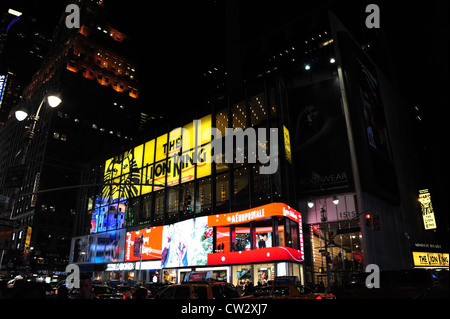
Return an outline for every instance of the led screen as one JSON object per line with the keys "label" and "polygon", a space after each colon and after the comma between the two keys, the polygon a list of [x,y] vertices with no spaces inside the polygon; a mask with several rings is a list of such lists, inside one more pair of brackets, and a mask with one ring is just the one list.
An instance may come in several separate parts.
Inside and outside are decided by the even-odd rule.
{"label": "led screen", "polygon": [[213,252],[213,228],[207,226],[208,217],[200,217],[169,225],[164,226],[162,240],[163,238],[163,247],[161,263],[162,268],[193,266],[207,265],[207,255]]}
{"label": "led screen", "polygon": [[140,261],[140,251],[139,247],[135,247],[136,239],[142,236],[143,241],[142,244],[142,260],[146,260],[161,259],[162,247],[162,236],[163,226],[155,227],[142,229],[137,231],[127,232],[126,239],[126,244],[125,261]]}

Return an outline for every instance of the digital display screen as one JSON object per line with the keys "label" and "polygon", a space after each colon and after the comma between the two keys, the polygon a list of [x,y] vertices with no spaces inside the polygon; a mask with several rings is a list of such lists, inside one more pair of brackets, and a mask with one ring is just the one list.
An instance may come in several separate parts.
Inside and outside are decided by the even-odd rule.
{"label": "digital display screen", "polygon": [[[162,247],[162,236],[163,226],[157,226],[159,227],[154,227],[142,229],[138,231],[127,232],[126,239],[126,244],[125,261],[140,261],[140,250],[142,253],[142,260],[146,260],[161,259]],[[136,238],[142,237],[143,239],[141,249],[135,249]],[[138,251],[136,254],[136,250]]]}
{"label": "digital display screen", "polygon": [[207,216],[203,217],[192,219],[169,225],[164,226],[163,233],[163,247],[161,263],[161,268],[179,267],[192,266],[207,265],[207,255],[213,252],[213,228],[207,226]]}

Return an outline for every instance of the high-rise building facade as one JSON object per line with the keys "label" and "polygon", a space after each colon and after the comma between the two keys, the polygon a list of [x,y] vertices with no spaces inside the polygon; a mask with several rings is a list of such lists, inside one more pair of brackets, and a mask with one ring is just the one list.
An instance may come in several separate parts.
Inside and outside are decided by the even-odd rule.
{"label": "high-rise building facade", "polygon": [[[367,265],[376,263],[382,270],[421,267],[415,260],[419,247],[427,247],[426,253],[439,255],[443,263],[432,267],[449,267],[445,243],[435,244],[437,236],[423,222],[423,209],[429,213],[428,197],[424,191],[422,210],[418,201],[420,175],[414,145],[408,136],[412,129],[404,118],[408,111],[404,101],[392,86],[393,78],[381,34],[358,34],[358,41],[335,16],[324,9],[276,23],[263,32],[249,32],[250,20],[234,1],[226,5],[228,11],[237,13],[226,28],[228,54],[224,58],[225,70],[212,67],[203,74],[212,88],[207,110],[199,110],[192,120],[211,115],[211,126],[224,133],[226,128],[278,128],[278,171],[265,176],[255,164],[213,163],[210,175],[183,179],[184,168],[198,172],[201,164],[181,168],[181,174],[173,174],[176,154],[183,138],[174,128],[187,126],[191,119],[169,124],[166,131],[157,132],[147,140],[131,144],[126,152],[117,152],[114,158],[102,158],[86,172],[85,184],[104,184],[82,195],[75,237],[72,243],[71,262],[79,264],[83,270],[102,280],[139,280],[181,281],[186,268],[212,269],[216,277],[237,284],[242,277],[256,284],[263,278],[272,279],[278,274],[299,276],[304,283],[343,284],[351,273],[364,271]],[[210,236],[211,243],[198,251],[202,236],[184,246],[182,239],[169,235],[172,229],[195,236],[197,222]],[[270,238],[271,248],[301,247],[299,255],[277,255],[256,245],[263,228]],[[164,249],[178,249],[182,257],[188,247],[201,253],[195,262],[170,263]],[[279,214],[290,209],[296,210],[297,222],[301,216],[301,227],[289,227],[291,218],[278,219]],[[158,149],[162,150],[172,144],[173,150],[157,160]],[[134,172],[124,164],[130,157],[138,162]],[[256,213],[265,210],[273,212],[269,219]],[[243,149],[234,148],[235,155],[250,150],[247,144]],[[238,238],[245,243],[243,251],[238,249]],[[299,229],[293,238],[288,229]],[[258,258],[261,252],[266,252],[266,260]],[[132,247],[143,247],[144,253]],[[243,253],[246,258],[233,258]],[[116,166],[115,173],[107,173]],[[242,26],[231,25],[241,21]]]}
{"label": "high-rise building facade", "polygon": [[[62,271],[67,263],[74,216],[77,203],[77,187],[67,190],[63,187],[80,185],[80,171],[86,161],[117,148],[127,141],[131,141],[141,134],[150,118],[139,102],[140,89],[136,74],[137,66],[127,50],[127,37],[108,22],[101,4],[85,1],[79,3],[82,14],[81,28],[72,30],[66,27],[64,13],[56,30],[52,45],[39,68],[23,91],[21,102],[11,110],[1,133],[1,167],[0,176],[1,194],[8,199],[8,205],[4,205],[2,214],[19,225],[13,232],[4,264],[46,271],[56,270]],[[14,117],[14,111],[20,108],[26,108],[31,117],[37,113],[40,105],[39,119],[20,122]],[[46,97],[56,92],[63,102],[54,110],[47,105]],[[38,190],[51,190],[50,192],[36,193]],[[35,120],[35,127],[31,135],[31,127]]]}

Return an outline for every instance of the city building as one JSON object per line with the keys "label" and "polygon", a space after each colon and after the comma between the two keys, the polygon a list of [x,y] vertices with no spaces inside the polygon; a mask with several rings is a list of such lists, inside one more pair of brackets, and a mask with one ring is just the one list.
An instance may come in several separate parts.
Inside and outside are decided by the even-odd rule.
{"label": "city building", "polygon": [[[383,270],[419,267],[448,268],[448,243],[440,242],[433,224],[429,194],[421,188],[421,173],[414,144],[409,137],[411,132],[406,103],[392,84],[395,80],[383,34],[363,27],[355,36],[338,19],[352,14],[327,12],[334,6],[326,6],[303,15],[268,22],[271,28],[249,28],[254,20],[248,19],[247,11],[232,1],[226,5],[226,13],[233,15],[224,33],[228,50],[222,61],[204,72],[205,81],[211,85],[205,101],[187,101],[200,106],[192,117],[167,123],[167,128],[155,132],[145,140],[136,141],[110,159],[104,157],[91,164],[84,173],[83,184],[103,184],[85,191],[80,197],[70,261],[99,280],[179,282],[185,272],[195,269],[213,270],[216,278],[238,284],[242,278],[256,283],[282,275],[293,275],[308,284],[342,285],[353,272],[362,272],[372,263]],[[278,129],[278,170],[272,174],[261,174],[261,165],[249,162],[214,162],[205,174],[203,162],[177,162],[177,157],[193,159],[197,151],[185,146],[180,127],[191,133],[195,118],[219,130],[224,137],[226,128],[257,129]],[[260,233],[270,234],[270,247],[260,248],[256,243]],[[198,148],[208,151],[209,140],[194,134]],[[234,147],[234,153],[250,157],[249,144]],[[238,239],[245,239],[244,251],[238,249]],[[271,254],[274,248],[289,254]],[[271,218],[257,212],[271,211]]]}
{"label": "city building", "polygon": [[[2,205],[2,218],[14,220],[15,227],[3,258],[3,269],[37,273],[51,277],[53,273],[62,274],[68,261],[75,210],[77,206],[77,189],[80,185],[80,172],[87,161],[121,147],[123,141],[131,141],[142,133],[151,120],[150,114],[139,101],[140,88],[136,73],[138,68],[129,51],[129,44],[126,35],[115,29],[105,14],[104,5],[85,1],[80,3],[82,15],[81,27],[70,29],[65,26],[65,14],[63,14],[48,52],[44,57],[38,69],[21,93],[23,99],[9,111],[7,119],[1,131],[0,146],[0,193],[6,204]],[[46,97],[57,93],[62,102],[54,109],[49,107]],[[30,115],[27,121],[19,122],[14,115],[18,109],[26,109]]]}

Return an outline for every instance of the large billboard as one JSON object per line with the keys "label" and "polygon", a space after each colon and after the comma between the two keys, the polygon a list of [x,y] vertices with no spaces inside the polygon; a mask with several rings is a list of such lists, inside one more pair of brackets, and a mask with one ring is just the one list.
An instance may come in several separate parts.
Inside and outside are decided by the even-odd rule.
{"label": "large billboard", "polygon": [[161,263],[161,268],[182,267],[207,265],[207,255],[213,253],[213,228],[207,225],[208,220],[207,216],[203,217],[187,220],[173,224],[164,226],[163,233],[163,247]]}
{"label": "large billboard", "polygon": [[105,185],[102,194],[104,200],[125,200],[152,192],[160,189],[164,186],[172,186],[211,175],[211,162],[205,161],[205,155],[210,149],[211,136],[202,136],[202,132],[211,129],[211,114],[180,128],[175,129],[168,133],[164,134],[115,157],[108,159],[105,164],[104,179]]}
{"label": "large billboard", "polygon": [[[127,232],[126,236],[126,240],[125,261],[139,261],[142,254],[142,260],[156,260],[161,259],[162,253],[162,238],[163,226],[154,227],[146,228],[139,230],[135,231]],[[135,240],[139,238],[143,238],[139,248],[135,247],[139,241]]]}
{"label": "large billboard", "polygon": [[[132,262],[153,260],[159,262],[161,269],[172,268],[259,262],[278,260],[289,260],[299,262],[304,261],[304,249],[301,214],[284,203],[272,203],[244,211],[216,215],[212,215],[189,219],[172,224],[129,231],[123,230],[100,233],[72,239],[71,262],[79,264],[96,263]],[[292,245],[280,241],[279,246],[274,246],[272,225],[268,224],[255,227],[256,248],[246,247],[230,251],[230,232],[225,231],[226,226],[235,225],[236,239],[239,234],[250,235],[249,228],[244,225],[251,221],[268,220],[273,216],[285,217],[291,223],[286,223],[286,228],[281,222],[278,227],[278,233],[283,232],[283,238],[287,238],[292,233],[292,240],[298,244]],[[217,243],[227,242],[227,249],[214,249],[214,235]],[[213,229],[216,225],[216,235]],[[294,232],[293,227],[299,227]]]}
{"label": "large billboard", "polygon": [[348,140],[344,115],[342,111],[340,90],[338,80],[333,79],[293,88],[288,91],[289,109],[291,129],[291,149],[295,163],[295,172],[301,197],[315,196],[334,193],[349,192],[354,189]]}
{"label": "large billboard", "polygon": [[[393,165],[390,138],[388,133],[386,111],[381,88],[381,84],[375,64],[370,59],[355,43],[347,32],[337,32],[338,48],[340,52],[344,74],[344,80],[348,102],[348,108],[353,132],[353,136],[362,189],[376,195],[393,202],[398,202],[398,190],[395,170]],[[389,92],[383,92],[386,96]]]}
{"label": "large billboard", "polygon": [[112,231],[80,237],[76,237],[72,239],[71,250],[71,255],[72,259],[71,262],[79,264],[90,263],[106,263],[123,261],[125,250],[125,229],[122,230]]}

